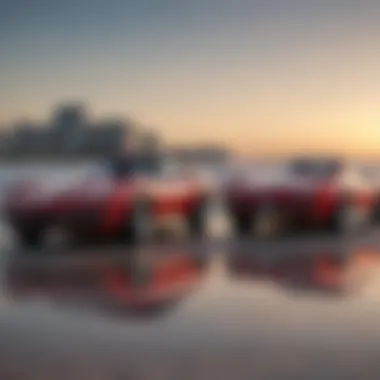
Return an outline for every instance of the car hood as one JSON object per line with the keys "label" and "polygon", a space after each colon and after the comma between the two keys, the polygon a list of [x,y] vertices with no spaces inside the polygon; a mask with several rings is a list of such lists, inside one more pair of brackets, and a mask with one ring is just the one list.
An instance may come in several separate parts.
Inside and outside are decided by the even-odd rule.
{"label": "car hood", "polygon": [[253,191],[277,191],[275,190],[294,191],[298,192],[301,191],[308,191],[312,190],[316,188],[321,184],[320,181],[313,179],[297,177],[295,176],[282,174],[272,175],[267,175],[264,174],[260,175],[252,175],[240,178],[234,181],[233,186],[234,189],[237,189]]}
{"label": "car hood", "polygon": [[[88,197],[108,195],[111,190],[115,187],[115,181],[108,179],[89,179],[70,185],[72,186],[68,185],[57,190],[56,193],[63,196],[63,195],[72,196],[84,197],[88,198]],[[54,188],[51,192],[54,193]]]}
{"label": "car hood", "polygon": [[107,179],[63,180],[49,179],[42,181],[30,181],[21,183],[14,187],[10,193],[8,199],[8,204],[17,204],[20,206],[31,206],[42,205],[56,201],[63,201],[88,202],[94,200],[105,198],[111,192],[115,185],[113,181]]}

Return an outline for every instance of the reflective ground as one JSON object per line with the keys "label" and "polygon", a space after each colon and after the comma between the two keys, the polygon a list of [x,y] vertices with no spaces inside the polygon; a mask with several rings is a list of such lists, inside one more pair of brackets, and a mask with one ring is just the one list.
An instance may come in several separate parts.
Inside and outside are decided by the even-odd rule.
{"label": "reflective ground", "polygon": [[7,262],[4,280],[9,301],[0,316],[1,379],[208,379],[292,379],[315,378],[348,379],[352,378],[379,379],[380,334],[378,329],[380,284],[379,255],[376,249],[377,230],[364,239],[341,239],[314,237],[277,242],[239,242],[222,237],[211,242],[172,243],[158,244],[130,251],[118,246],[95,251],[85,250],[52,256],[14,252]]}

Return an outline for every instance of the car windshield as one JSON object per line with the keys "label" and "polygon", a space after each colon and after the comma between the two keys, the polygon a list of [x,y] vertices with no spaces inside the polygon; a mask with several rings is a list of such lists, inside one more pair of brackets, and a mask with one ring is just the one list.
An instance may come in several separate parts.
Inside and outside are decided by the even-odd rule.
{"label": "car windshield", "polygon": [[297,176],[317,178],[328,178],[335,175],[339,171],[340,167],[340,163],[338,161],[330,160],[322,161],[324,160],[296,160],[289,163],[290,172]]}

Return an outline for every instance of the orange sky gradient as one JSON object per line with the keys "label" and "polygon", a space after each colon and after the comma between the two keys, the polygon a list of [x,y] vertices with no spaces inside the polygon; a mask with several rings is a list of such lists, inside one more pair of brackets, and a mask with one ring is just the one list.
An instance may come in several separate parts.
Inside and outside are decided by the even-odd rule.
{"label": "orange sky gradient", "polygon": [[[107,36],[90,45],[91,34],[83,38],[83,45],[71,51],[68,44],[63,52],[53,45],[48,48],[36,46],[36,56],[30,50],[24,57],[22,48],[0,68],[0,74],[4,81],[0,95],[0,124],[7,125],[13,120],[24,117],[42,120],[48,116],[52,106],[66,100],[79,100],[88,103],[94,117],[112,115],[132,117],[161,132],[169,145],[182,144],[214,143],[228,146],[242,154],[258,156],[283,155],[304,152],[380,157],[380,29],[375,10],[364,7],[345,9],[333,14],[327,8],[320,11],[305,9],[296,13],[270,10],[254,23],[248,18],[239,21],[231,19],[231,10],[207,18],[190,22],[160,35],[168,23],[157,24],[157,29],[147,30],[133,38],[128,34]],[[23,59],[30,65],[23,71]],[[128,36],[128,48],[124,48]]]}

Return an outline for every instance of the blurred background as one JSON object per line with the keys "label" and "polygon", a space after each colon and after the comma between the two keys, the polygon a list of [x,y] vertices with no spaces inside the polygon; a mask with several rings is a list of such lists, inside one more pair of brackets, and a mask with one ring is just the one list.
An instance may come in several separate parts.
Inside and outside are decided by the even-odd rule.
{"label": "blurred background", "polygon": [[[1,0],[0,5],[0,344],[0,379],[176,379],[222,379],[379,378],[379,310],[380,120],[380,74],[378,70],[380,38],[380,2],[331,0],[234,1],[214,0],[173,1],[65,0]],[[34,227],[49,215],[56,217],[43,226],[65,229],[77,222],[87,229],[102,221],[110,228],[131,228],[124,216],[135,207],[134,184],[140,185],[136,193],[152,196],[150,175],[166,198],[157,210],[196,204],[196,212],[186,215],[190,234],[179,233],[177,220],[168,233],[127,246],[118,241],[50,250],[44,246],[23,247],[16,224]],[[102,171],[89,178],[87,173],[110,159],[145,151],[161,165],[149,173],[130,164],[122,179],[111,178]],[[151,224],[146,214],[133,214],[133,235]],[[60,177],[70,185],[59,193],[42,189],[49,182],[57,184]],[[268,239],[249,233],[253,224],[276,233]],[[165,167],[168,156],[182,165],[168,175]]]}

